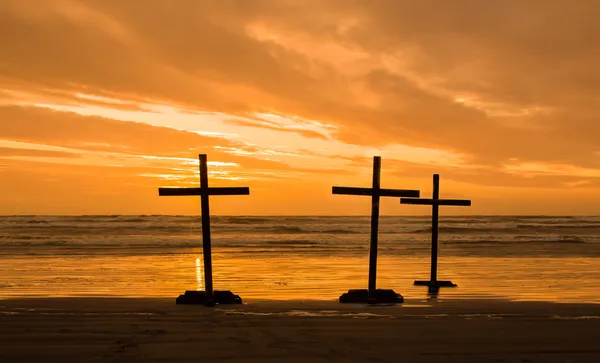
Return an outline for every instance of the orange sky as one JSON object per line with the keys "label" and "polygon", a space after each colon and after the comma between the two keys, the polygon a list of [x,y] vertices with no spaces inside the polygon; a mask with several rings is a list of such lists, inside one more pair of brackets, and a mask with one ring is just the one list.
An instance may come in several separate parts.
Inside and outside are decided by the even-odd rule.
{"label": "orange sky", "polygon": [[[600,202],[600,123],[597,118],[600,71],[600,23],[594,17],[600,10],[599,2],[504,1],[500,2],[467,1],[339,0],[245,0],[44,1],[0,0],[0,214],[197,214],[200,202],[195,198],[158,198],[158,186],[191,186],[197,179],[197,153],[208,153],[211,185],[251,187],[251,196],[213,198],[211,209],[216,214],[361,214],[369,214],[368,198],[331,195],[331,185],[370,186],[372,156],[383,156],[382,187],[420,190],[429,197],[432,172],[441,174],[441,197],[473,199],[472,208],[444,208],[442,214],[598,214]],[[382,214],[428,214],[426,207],[399,205],[397,198],[383,201]]]}

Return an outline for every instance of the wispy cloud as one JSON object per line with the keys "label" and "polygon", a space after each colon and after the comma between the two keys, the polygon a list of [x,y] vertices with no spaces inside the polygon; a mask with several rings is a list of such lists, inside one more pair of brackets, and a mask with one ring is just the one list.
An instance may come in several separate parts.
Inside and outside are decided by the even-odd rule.
{"label": "wispy cloud", "polygon": [[279,126],[272,123],[261,121],[248,120],[240,119],[230,119],[223,122],[227,123],[240,126],[262,128],[283,132],[287,132],[296,133],[302,136],[309,138],[316,138],[325,140],[329,140],[330,138],[316,131],[312,130],[304,129],[300,127],[294,128],[288,128]]}

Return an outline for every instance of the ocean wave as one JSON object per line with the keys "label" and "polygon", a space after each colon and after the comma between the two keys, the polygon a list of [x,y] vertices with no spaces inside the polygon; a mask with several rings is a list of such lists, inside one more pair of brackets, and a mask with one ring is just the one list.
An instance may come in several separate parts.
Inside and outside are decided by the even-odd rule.
{"label": "ocean wave", "polygon": [[315,241],[305,240],[282,240],[280,241],[270,241],[264,242],[268,245],[276,245],[295,246],[300,245],[304,246],[308,245],[315,246],[320,245],[324,245],[323,243]]}
{"label": "ocean wave", "polygon": [[262,217],[226,217],[218,216],[213,218],[217,223],[240,224],[262,224],[269,223],[273,222],[274,218]]}
{"label": "ocean wave", "polygon": [[[499,232],[506,232],[511,229],[508,227],[485,227],[481,228],[473,227],[447,227],[443,226],[438,228],[439,233],[446,233],[453,234],[451,233],[464,234],[472,233]],[[427,228],[422,228],[411,230],[405,233],[414,234],[429,234],[433,231],[431,227],[425,227]]]}
{"label": "ocean wave", "polygon": [[305,233],[305,232],[302,228],[295,226],[274,226],[264,231],[276,234],[282,234],[301,233]]}
{"label": "ocean wave", "polygon": [[134,243],[121,241],[91,242],[83,242],[59,240],[52,240],[50,241],[37,241],[33,242],[13,241],[0,241],[0,246],[5,250],[13,248],[13,249],[30,248],[42,248],[40,247],[53,248],[82,249],[82,251],[94,249],[119,248],[126,249],[150,249],[189,248],[203,247],[201,242],[182,241],[153,243],[143,242]]}
{"label": "ocean wave", "polygon": [[118,222],[127,223],[141,223],[148,222],[150,221],[146,218],[131,218],[127,219],[119,219]]}
{"label": "ocean wave", "polygon": [[[32,236],[43,235],[75,235],[79,236],[87,234],[92,235],[134,235],[169,234],[177,235],[200,234],[202,229],[201,223],[188,224],[148,223],[133,223],[127,221],[117,224],[83,223],[64,223],[26,224],[5,226],[1,231],[9,235],[28,235]],[[253,233],[282,235],[280,234],[317,234],[346,235],[368,233],[368,231],[358,231],[348,228],[329,228],[322,226],[313,227],[309,226],[281,225],[265,225],[257,226],[237,225],[213,223],[210,229],[217,233],[238,234]]]}
{"label": "ocean wave", "polygon": [[[42,240],[47,240],[54,239],[54,237],[48,236],[40,236],[20,235],[14,235],[9,237],[8,236],[8,240],[21,241]],[[3,241],[2,236],[0,236],[0,243]]]}
{"label": "ocean wave", "polygon": [[24,223],[31,224],[47,224],[50,222],[45,220],[32,219],[30,220],[28,220]]}
{"label": "ocean wave", "polygon": [[200,230],[200,225],[194,226],[171,226],[163,224],[146,224],[137,226],[135,225],[84,225],[62,224],[34,224],[36,225],[25,226],[25,225],[5,227],[4,231],[10,233],[10,232],[19,233],[49,233],[77,234],[111,234],[115,235],[120,234],[147,234],[160,231],[175,233],[179,231],[195,231]]}
{"label": "ocean wave", "polygon": [[[528,224],[519,224],[515,225],[510,225],[494,227],[484,226],[486,227],[468,226],[462,227],[456,226],[452,227],[448,226],[440,226],[438,229],[440,233],[457,234],[491,233],[518,233],[523,230],[534,231],[538,230],[545,233],[559,232],[567,230],[575,231],[580,230],[588,232],[591,230],[596,229],[600,230],[600,224],[576,224],[570,225],[562,224],[558,225]],[[413,234],[420,234],[431,233],[432,231],[431,227],[408,230],[406,233]]]}
{"label": "ocean wave", "polygon": [[600,224],[552,224],[548,225],[544,224],[517,224],[515,227],[518,229],[540,229],[540,228],[553,230],[566,229],[600,229]]}
{"label": "ocean wave", "polygon": [[361,234],[366,232],[360,232],[352,230],[340,229],[326,229],[328,230],[324,230],[312,231],[311,233],[333,234]]}
{"label": "ocean wave", "polygon": [[511,245],[515,246],[525,244],[586,244],[590,243],[580,239],[567,239],[545,240],[541,240],[520,240],[516,241],[512,240],[481,240],[469,241],[459,240],[441,241],[440,244],[451,245],[460,245],[464,246],[473,245]]}
{"label": "ocean wave", "polygon": [[[54,241],[43,243],[23,243],[19,244],[7,243],[0,243],[5,255],[82,255],[93,256],[119,254],[128,255],[152,255],[192,254],[202,255],[202,249],[201,241],[193,242],[180,242],[168,244],[160,243],[161,244],[150,243],[133,245],[119,242],[79,244],[65,241]],[[333,255],[351,253],[364,253],[368,248],[367,244],[351,246],[338,246],[320,242],[305,240],[284,240],[258,243],[241,243],[237,242],[213,244],[213,254],[233,254],[248,257],[257,253],[301,253],[306,252]],[[396,252],[392,249],[381,249],[382,254]]]}
{"label": "ocean wave", "polygon": [[[449,224],[477,224],[486,223],[486,224],[491,222],[490,219],[484,217],[482,218],[466,218],[446,217],[439,217],[440,223]],[[431,218],[427,218],[427,220],[425,221],[417,221],[420,223],[426,223],[424,224],[430,223]]]}
{"label": "ocean wave", "polygon": [[296,226],[270,226],[270,227],[259,230],[264,233],[281,234],[360,234],[361,232],[354,231],[349,229],[314,229],[304,228]]}

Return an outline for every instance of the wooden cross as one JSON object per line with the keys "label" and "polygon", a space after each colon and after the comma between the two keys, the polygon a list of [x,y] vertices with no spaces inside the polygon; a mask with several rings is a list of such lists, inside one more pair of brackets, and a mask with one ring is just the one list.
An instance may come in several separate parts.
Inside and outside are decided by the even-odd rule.
{"label": "wooden cross", "polygon": [[403,297],[390,290],[377,290],[376,285],[377,261],[379,214],[380,197],[420,197],[420,190],[382,189],[380,185],[381,157],[375,155],[373,165],[373,180],[371,188],[346,187],[332,186],[332,193],[337,194],[367,196],[371,196],[371,223],[370,244],[369,271],[368,290],[351,290],[340,297],[340,302],[403,302]]}
{"label": "wooden cross", "polygon": [[223,304],[232,303],[241,303],[241,298],[228,291],[213,291],[211,242],[210,223],[209,195],[250,195],[249,187],[208,187],[207,154],[199,154],[200,180],[200,188],[159,188],[159,196],[200,196],[201,200],[202,234],[205,283],[205,291],[187,291],[177,299],[177,303],[186,304],[204,304],[208,306],[212,306],[217,303]]}
{"label": "wooden cross", "polygon": [[438,239],[439,211],[439,206],[471,206],[471,200],[439,199],[439,174],[433,174],[433,195],[432,199],[404,198],[399,199],[401,204],[405,204],[428,205],[432,206],[432,236],[431,259],[431,264],[430,281],[416,280],[413,285],[424,286],[429,286],[429,293],[437,293],[440,287],[454,287],[458,286],[450,281],[437,281]]}

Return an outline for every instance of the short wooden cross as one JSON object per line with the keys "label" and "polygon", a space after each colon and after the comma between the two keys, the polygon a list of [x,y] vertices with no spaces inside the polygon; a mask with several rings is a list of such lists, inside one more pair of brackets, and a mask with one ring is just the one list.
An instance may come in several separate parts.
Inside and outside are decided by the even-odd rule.
{"label": "short wooden cross", "polygon": [[386,189],[380,188],[381,157],[375,155],[373,165],[373,180],[371,188],[346,187],[332,186],[332,193],[337,194],[367,196],[371,196],[371,223],[370,244],[369,271],[368,290],[358,289],[349,290],[340,297],[340,302],[354,302],[361,303],[368,302],[372,303],[383,302],[403,302],[403,297],[392,290],[378,290],[376,286],[377,262],[378,234],[380,197],[420,197],[420,191],[416,190]]}
{"label": "short wooden cross", "polygon": [[437,293],[440,287],[454,287],[458,286],[450,281],[437,281],[438,239],[439,211],[439,206],[471,206],[471,200],[439,199],[439,174],[433,174],[433,195],[432,199],[409,198],[401,198],[399,203],[404,204],[428,205],[432,206],[432,236],[431,259],[431,264],[430,281],[416,280],[413,285],[424,286],[429,286],[429,293]]}
{"label": "short wooden cross", "polygon": [[207,154],[199,154],[200,179],[200,188],[159,188],[159,196],[200,196],[201,200],[202,234],[205,283],[205,291],[187,291],[177,299],[177,304],[203,304],[208,306],[212,306],[216,304],[224,304],[241,303],[241,298],[230,291],[213,291],[212,263],[210,223],[209,195],[249,195],[250,192],[248,187],[208,187]]}

